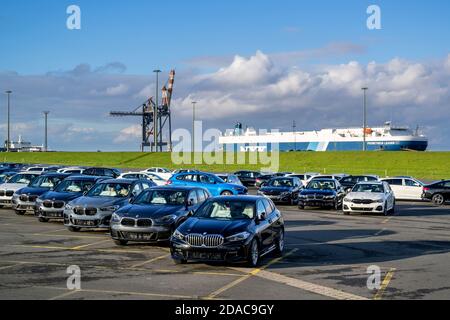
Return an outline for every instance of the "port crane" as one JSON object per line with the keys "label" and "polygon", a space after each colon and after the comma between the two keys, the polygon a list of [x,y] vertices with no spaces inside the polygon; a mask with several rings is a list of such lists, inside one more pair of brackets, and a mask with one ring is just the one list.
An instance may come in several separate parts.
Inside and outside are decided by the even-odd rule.
{"label": "port crane", "polygon": [[[141,151],[144,152],[146,147],[150,147],[152,152],[163,152],[163,147],[167,147],[168,151],[172,151],[172,128],[171,105],[175,76],[175,70],[171,70],[169,74],[169,79],[162,89],[161,103],[160,104],[151,97],[142,104],[132,111],[111,111],[110,115],[114,117],[122,117],[137,116],[142,117],[142,134]],[[164,141],[164,132],[167,127],[166,138],[169,141]]]}

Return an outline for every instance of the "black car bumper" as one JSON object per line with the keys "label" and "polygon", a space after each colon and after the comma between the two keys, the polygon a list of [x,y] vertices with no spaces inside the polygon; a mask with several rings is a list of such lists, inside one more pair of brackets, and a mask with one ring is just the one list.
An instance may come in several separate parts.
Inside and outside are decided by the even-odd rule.
{"label": "black car bumper", "polygon": [[324,200],[310,200],[300,199],[298,204],[299,206],[308,207],[331,207],[335,206],[336,202],[336,199]]}
{"label": "black car bumper", "polygon": [[178,260],[194,261],[213,262],[226,262],[230,263],[243,261],[247,259],[249,250],[249,244],[244,244],[242,243],[234,245],[226,245],[214,248],[209,248],[193,247],[183,241],[171,237],[171,254],[173,259]]}
{"label": "black car bumper", "polygon": [[114,240],[118,240],[134,242],[155,243],[169,240],[171,236],[172,232],[172,226],[154,226],[145,228],[125,227],[118,224],[111,224],[111,236]]}

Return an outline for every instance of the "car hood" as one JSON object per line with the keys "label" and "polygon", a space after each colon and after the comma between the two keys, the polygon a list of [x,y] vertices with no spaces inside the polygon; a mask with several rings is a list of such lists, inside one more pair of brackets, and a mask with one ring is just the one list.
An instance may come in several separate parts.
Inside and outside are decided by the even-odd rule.
{"label": "car hood", "polygon": [[48,192],[43,194],[40,198],[42,200],[50,200],[69,201],[73,200],[83,195],[81,194],[83,193],[64,193],[52,191],[50,191]]}
{"label": "car hood", "polygon": [[249,219],[245,220],[237,220],[231,221],[227,220],[207,219],[191,217],[181,226],[179,231],[185,234],[190,234],[194,233],[203,234],[205,233],[210,234],[219,234],[226,237],[242,232],[246,231],[250,225],[253,221]]}
{"label": "car hood", "polygon": [[261,192],[269,192],[273,193],[274,192],[279,193],[286,192],[290,192],[295,188],[291,187],[274,187],[266,186],[260,189]]}
{"label": "car hood", "polygon": [[309,189],[305,189],[301,191],[301,195],[316,195],[331,196],[336,194],[337,193],[333,190],[325,190]]}
{"label": "car hood", "polygon": [[26,187],[17,191],[16,193],[20,195],[23,194],[33,195],[37,195],[39,196],[49,191],[51,189],[47,188],[38,188],[30,187]]}
{"label": "car hood", "polygon": [[379,194],[367,192],[351,192],[345,197],[350,200],[354,199],[369,200],[380,200],[384,199],[383,194]]}
{"label": "car hood", "polygon": [[128,201],[128,198],[122,198],[100,197],[90,197],[82,196],[70,202],[71,206],[93,207],[104,207],[109,206],[122,205]]}
{"label": "car hood", "polygon": [[185,210],[185,205],[177,206],[155,205],[138,205],[130,204],[125,206],[116,212],[119,215],[125,217],[133,217],[138,216],[141,218],[160,218],[169,215],[178,213]]}
{"label": "car hood", "polygon": [[15,191],[21,189],[28,186],[26,185],[28,184],[24,184],[8,183],[3,183],[5,184],[1,184],[0,187],[1,190],[13,190]]}

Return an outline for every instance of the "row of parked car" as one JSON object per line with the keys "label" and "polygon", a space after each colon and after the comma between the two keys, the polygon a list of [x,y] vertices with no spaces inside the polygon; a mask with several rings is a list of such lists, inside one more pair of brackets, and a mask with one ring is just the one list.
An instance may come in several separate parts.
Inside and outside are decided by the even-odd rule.
{"label": "row of parked car", "polygon": [[[151,243],[165,242],[169,241],[173,258],[176,263],[185,263],[189,260],[226,261],[232,262],[245,260],[250,266],[256,266],[262,257],[271,252],[282,253],[284,246],[284,224],[283,217],[272,201],[264,197],[246,196],[248,190],[240,182],[235,184],[223,180],[217,175],[190,170],[181,170],[164,177],[154,168],[140,172],[120,173],[112,169],[98,168],[81,168],[76,172],[66,172],[66,168],[57,168],[36,170],[23,167],[0,185],[0,206],[12,207],[19,216],[31,212],[42,222],[60,219],[71,232],[103,228],[109,230],[112,238],[117,245],[126,245],[130,242]],[[159,186],[148,175],[156,174],[167,182]],[[10,169],[9,165],[2,165],[0,171]],[[105,172],[110,172],[112,176],[105,176]]]}

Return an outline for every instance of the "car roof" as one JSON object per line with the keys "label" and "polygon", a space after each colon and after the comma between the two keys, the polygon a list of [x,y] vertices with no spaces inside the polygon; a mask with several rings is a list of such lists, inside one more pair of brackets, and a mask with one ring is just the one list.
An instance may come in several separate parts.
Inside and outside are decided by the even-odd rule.
{"label": "car roof", "polygon": [[73,180],[90,181],[95,181],[103,178],[104,180],[104,177],[98,176],[79,175],[70,175],[64,180]]}
{"label": "car roof", "polygon": [[171,190],[184,191],[201,190],[208,191],[204,188],[200,187],[196,187],[178,186],[157,186],[145,190]]}
{"label": "car roof", "polygon": [[143,181],[148,182],[148,181],[140,179],[104,179],[106,180],[102,180],[101,183],[119,183],[132,184],[139,181]]}
{"label": "car roof", "polygon": [[364,182],[357,183],[360,185],[365,185],[363,184],[370,185],[376,184],[378,185],[382,185],[384,184],[382,183],[386,181],[370,181],[368,182],[364,181]]}
{"label": "car roof", "polygon": [[68,177],[71,175],[67,173],[50,172],[47,173],[44,173],[40,176],[51,177]]}
{"label": "car roof", "polygon": [[211,199],[217,200],[232,201],[241,201],[256,202],[257,200],[264,199],[268,199],[262,196],[246,195],[240,195],[238,196],[221,196],[210,198]]}

